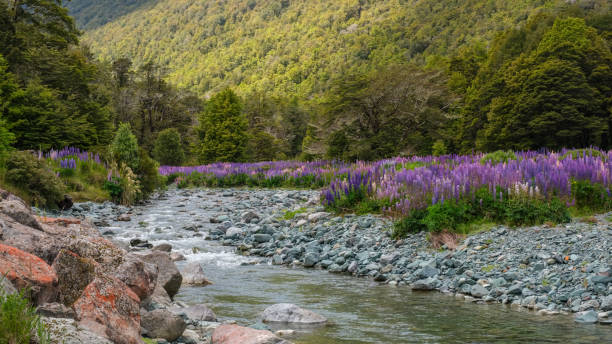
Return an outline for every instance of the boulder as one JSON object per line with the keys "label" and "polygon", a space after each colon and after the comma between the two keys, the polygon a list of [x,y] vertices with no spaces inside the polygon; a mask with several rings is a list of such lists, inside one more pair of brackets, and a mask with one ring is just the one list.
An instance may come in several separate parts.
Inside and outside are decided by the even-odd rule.
{"label": "boulder", "polygon": [[169,244],[165,243],[153,247],[152,249],[154,250],[166,252],[170,253],[172,249],[172,246]]}
{"label": "boulder", "polygon": [[60,209],[61,210],[68,210],[73,207],[74,204],[73,201],[72,197],[69,195],[64,195],[64,198],[60,201],[58,202],[58,206]]}
{"label": "boulder", "polygon": [[159,309],[148,312],[144,312],[141,317],[140,325],[141,325],[143,334],[151,338],[162,338],[168,341],[173,341],[179,338],[185,330],[187,326],[184,320],[178,315],[164,309]]}
{"label": "boulder", "polygon": [[233,324],[223,324],[216,328],[213,333],[211,342],[214,344],[272,344],[289,343],[274,335],[271,331],[260,330],[244,327]]}
{"label": "boulder", "polygon": [[181,271],[183,277],[182,282],[183,285],[202,286],[213,284],[205,277],[203,269],[199,263],[194,262],[186,265]]}
{"label": "boulder", "polygon": [[438,287],[439,281],[435,278],[433,277],[425,279],[419,280],[413,283],[411,287],[414,290],[433,290]]}
{"label": "boulder", "polygon": [[585,324],[593,324],[598,322],[598,313],[592,310],[588,310],[590,311],[585,311],[577,313],[574,317],[575,322]]}
{"label": "boulder", "polygon": [[135,292],[142,301],[152,295],[156,285],[158,276],[158,267],[155,265],[144,261],[138,256],[132,253],[125,255],[124,258],[124,262],[118,267],[114,276],[123,282]]}
{"label": "boulder", "polygon": [[72,251],[66,250],[61,250],[54,261],[52,266],[58,277],[58,301],[67,306],[71,306],[81,295],[83,291],[95,277],[97,263],[91,259],[80,257]]}
{"label": "boulder", "polygon": [[163,287],[171,298],[178,292],[182,282],[182,276],[175,264],[171,259],[168,253],[160,251],[152,251],[139,256],[144,260],[144,261],[156,265],[158,268],[158,276],[157,283]]}
{"label": "boulder", "polygon": [[285,323],[304,324],[321,324],[327,322],[326,318],[311,311],[303,309],[293,304],[281,303],[266,308],[262,314],[262,321],[265,322]]}
{"label": "boulder", "polygon": [[42,316],[41,321],[46,327],[50,336],[50,340],[49,344],[82,344],[86,343],[97,344],[113,344],[111,341],[104,337],[79,327],[75,320],[64,318],[51,318]]}
{"label": "boulder", "polygon": [[27,288],[31,294],[31,298],[37,304],[41,304],[55,301],[57,293],[57,285],[58,281],[57,276],[53,268],[40,258],[11,246],[0,244],[0,276],[5,276],[16,288],[20,289]]}
{"label": "boulder", "polygon": [[93,260],[99,264],[98,268],[99,272],[113,274],[122,263],[127,252],[113,244],[112,242],[102,237],[79,237],[69,243],[67,249],[84,258],[88,258]]}
{"label": "boulder", "polygon": [[163,308],[167,308],[172,305],[172,301],[170,297],[167,293],[165,289],[158,282],[152,294],[146,299],[142,300],[141,304],[148,310]]}
{"label": "boulder", "polygon": [[34,215],[30,207],[29,207],[21,200],[15,197],[13,198],[6,196],[9,198],[0,200],[0,213],[4,214],[11,218],[18,223],[35,229],[42,230],[42,227]]}
{"label": "boulder", "polygon": [[214,312],[209,308],[206,305],[201,304],[197,305],[191,306],[185,308],[173,307],[169,308],[168,310],[175,314],[180,315],[185,315],[189,319],[195,322],[203,321],[208,322],[216,322],[217,318]]}
{"label": "boulder", "polygon": [[235,227],[231,227],[227,229],[227,230],[224,237],[228,239],[234,239],[239,237],[243,235],[243,231],[241,228]]}
{"label": "boulder", "polygon": [[80,297],[73,305],[79,325],[91,332],[109,339],[116,344],[142,344],[140,333],[139,297],[121,281],[113,277],[107,276],[97,276],[85,289]]}
{"label": "boulder", "polygon": [[36,313],[42,316],[46,317],[59,318],[73,319],[77,316],[73,309],[66,306],[60,303],[48,303],[37,307],[36,309]]}

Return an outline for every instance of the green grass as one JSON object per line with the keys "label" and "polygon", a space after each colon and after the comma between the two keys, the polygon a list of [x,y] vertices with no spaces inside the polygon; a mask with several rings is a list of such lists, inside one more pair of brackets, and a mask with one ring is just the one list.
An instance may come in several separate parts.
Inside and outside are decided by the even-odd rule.
{"label": "green grass", "polygon": [[50,342],[47,330],[39,317],[36,313],[34,307],[32,307],[26,297],[26,291],[22,290],[15,294],[7,294],[0,286],[0,343],[17,344],[28,344],[36,337],[39,344],[45,344]]}
{"label": "green grass", "polygon": [[285,211],[284,215],[282,217],[283,220],[292,220],[297,214],[304,213],[307,211],[306,208],[302,207],[301,208],[291,211]]}
{"label": "green grass", "polygon": [[143,338],[145,337],[141,338],[145,344],[157,344],[157,341],[153,339],[145,338]]}

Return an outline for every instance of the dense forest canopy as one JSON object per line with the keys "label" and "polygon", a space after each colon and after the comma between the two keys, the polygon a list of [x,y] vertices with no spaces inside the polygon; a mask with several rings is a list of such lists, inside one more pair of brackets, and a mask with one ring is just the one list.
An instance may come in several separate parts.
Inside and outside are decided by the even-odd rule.
{"label": "dense forest canopy", "polygon": [[609,0],[460,1],[356,0],[330,1],[282,0],[237,0],[215,1],[171,0],[94,1],[88,0],[4,0],[0,2],[0,158],[7,148],[45,150],[70,146],[106,152],[117,129],[125,122],[145,153],[165,163],[178,164],[229,160],[318,159],[369,160],[399,155],[523,149],[598,146],[612,148],[612,19]]}

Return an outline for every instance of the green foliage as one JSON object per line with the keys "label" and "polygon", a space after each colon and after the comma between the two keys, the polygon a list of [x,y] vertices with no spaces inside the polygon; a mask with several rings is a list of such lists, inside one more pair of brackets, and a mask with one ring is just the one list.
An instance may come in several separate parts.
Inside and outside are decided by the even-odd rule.
{"label": "green foliage", "polygon": [[432,147],[432,155],[437,156],[441,156],[447,154],[447,150],[446,145],[445,145],[443,140],[438,139],[438,140],[435,141]]}
{"label": "green foliage", "polygon": [[[45,327],[40,318],[37,314],[35,308],[31,306],[23,290],[15,294],[7,294],[0,285],[0,343],[15,344],[29,344],[31,340],[37,339],[36,343],[43,344],[49,343],[49,336]],[[5,276],[0,276],[1,280]]]}
{"label": "green foliage", "polygon": [[11,144],[15,142],[15,136],[8,130],[8,126],[5,120],[0,117],[0,163],[2,163],[11,149]]}
{"label": "green foliage", "polygon": [[114,139],[110,147],[111,154],[116,161],[120,163],[124,163],[133,170],[135,170],[139,167],[140,161],[140,156],[138,143],[135,135],[132,133],[130,125],[127,123],[120,124]]}
{"label": "green foliage", "polygon": [[286,211],[283,216],[282,219],[287,220],[292,220],[297,214],[304,213],[306,212],[306,208],[301,208],[291,211]]}
{"label": "green foliage", "polygon": [[487,189],[481,189],[476,192],[473,200],[448,201],[430,206],[426,209],[413,211],[410,215],[397,221],[394,226],[393,237],[400,238],[408,234],[427,230],[432,232],[449,231],[463,234],[488,228],[491,223],[502,223],[512,226],[528,226],[537,225],[548,222],[557,223],[568,223],[571,219],[569,210],[563,202],[556,198],[549,200],[543,200],[535,198],[508,198],[506,194],[496,201]]}
{"label": "green foliage", "polygon": [[57,207],[57,203],[63,199],[65,191],[65,187],[52,170],[47,164],[45,160],[40,160],[29,152],[13,151],[6,160],[6,168],[5,181],[26,193],[33,204],[42,207],[48,207],[53,208]]}
{"label": "green foliage", "polygon": [[123,189],[121,186],[123,182],[121,178],[113,177],[110,181],[106,181],[103,186],[104,190],[108,191],[111,197],[114,202],[118,202],[122,199]]}
{"label": "green foliage", "polygon": [[200,125],[199,129],[200,137],[200,143],[198,147],[198,157],[201,163],[205,163],[225,161],[228,162],[237,162],[245,160],[245,156],[248,137],[246,132],[247,128],[247,122],[242,112],[242,106],[238,97],[232,90],[227,89],[212,97],[207,103],[205,110],[200,116]]}
{"label": "green foliage", "polygon": [[494,165],[502,163],[507,163],[512,160],[517,160],[517,158],[513,151],[505,151],[499,150],[494,152],[486,154],[481,160],[481,164],[489,164]]}
{"label": "green foliage", "polygon": [[578,11],[545,11],[530,19],[523,28],[507,30],[494,41],[485,60],[474,59],[464,56],[456,56],[450,70],[456,78],[470,80],[456,89],[464,89],[464,103],[461,109],[462,116],[457,123],[457,145],[466,152],[475,148],[485,151],[510,148],[520,150],[547,148],[558,149],[565,147],[583,147],[594,145],[606,148],[612,146],[612,124],[609,120],[612,90],[609,86],[612,75],[612,53],[603,36],[595,28],[588,26],[583,18],[572,17],[583,14]]}
{"label": "green foliage", "polygon": [[568,159],[566,158],[577,159],[587,157],[595,157],[600,158],[604,161],[608,160],[607,159],[607,156],[603,154],[600,150],[589,148],[585,148],[587,149],[577,149],[568,151],[559,158],[561,160]]}
{"label": "green foliage", "polygon": [[184,161],[185,156],[184,153],[179,132],[174,128],[170,128],[160,132],[156,141],[153,153],[156,160],[163,165],[172,165],[176,166],[181,165]]}
{"label": "green foliage", "polygon": [[158,171],[159,165],[156,161],[150,158],[147,153],[144,149],[140,149],[139,156],[139,163],[138,168],[134,171],[138,177],[140,188],[141,196],[145,197],[152,193],[159,187],[163,185],[161,176],[160,176]]}
{"label": "green foliage", "polygon": [[604,187],[598,184],[594,184],[587,180],[572,180],[571,185],[571,189],[575,202],[575,207],[582,210],[587,209],[591,211],[606,211],[612,209],[612,201],[610,197],[610,192]]}

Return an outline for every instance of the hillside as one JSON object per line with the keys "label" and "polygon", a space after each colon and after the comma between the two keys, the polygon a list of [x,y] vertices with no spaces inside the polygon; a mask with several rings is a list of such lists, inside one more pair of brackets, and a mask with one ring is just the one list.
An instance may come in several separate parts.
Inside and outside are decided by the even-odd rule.
{"label": "hillside", "polygon": [[[329,81],[351,69],[365,72],[392,62],[411,60],[423,64],[437,61],[433,56],[445,56],[466,43],[488,42],[500,31],[521,24],[541,8],[557,6],[565,1],[537,0],[533,1],[471,0],[423,1],[394,0],[390,1],[355,0],[330,1],[320,0],[237,0],[215,1],[176,0],[138,1],[111,1],[73,0],[68,5],[80,26],[86,30],[83,39],[101,59],[111,60],[124,56],[131,57],[137,67],[147,61],[154,61],[170,70],[169,81],[202,94],[215,92],[227,86],[238,86],[239,94],[259,89],[277,95],[309,96],[329,87]],[[589,0],[589,6],[598,2]]]}

